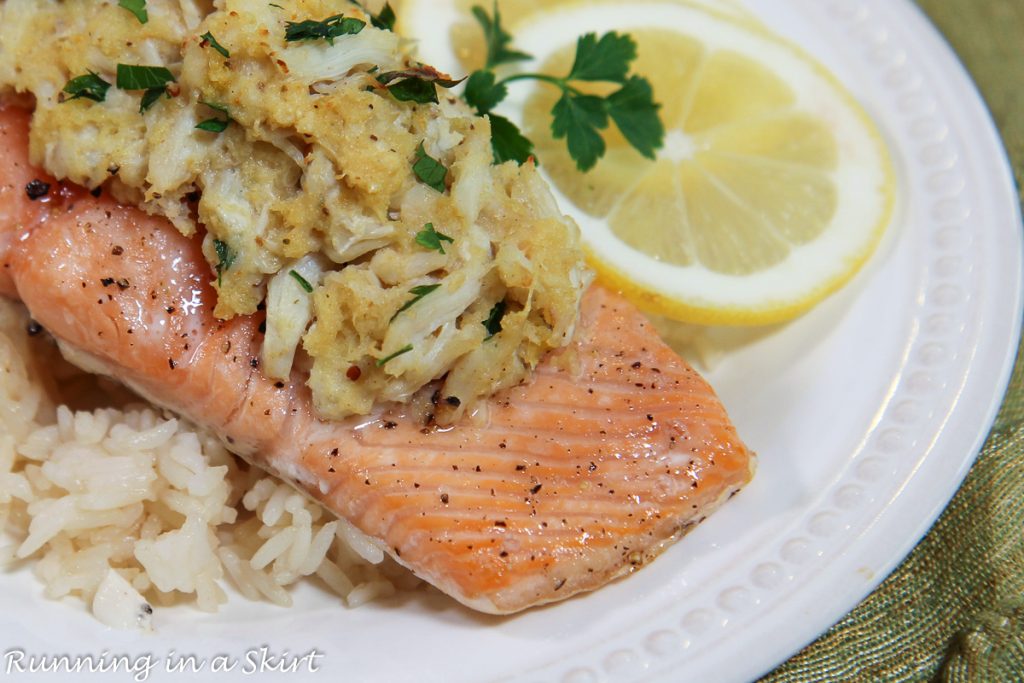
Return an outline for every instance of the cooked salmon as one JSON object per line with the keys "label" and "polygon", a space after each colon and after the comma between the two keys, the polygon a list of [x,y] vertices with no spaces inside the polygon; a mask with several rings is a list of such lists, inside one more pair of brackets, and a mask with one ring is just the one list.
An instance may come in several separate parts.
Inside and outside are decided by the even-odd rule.
{"label": "cooked salmon", "polygon": [[80,364],[118,379],[148,398],[214,431],[240,456],[296,485],[376,541],[402,565],[466,605],[488,613],[509,613],[593,589],[644,565],[749,481],[755,463],[708,384],[658,338],[639,313],[618,295],[595,286],[586,294],[574,343],[563,353],[546,358],[529,383],[493,396],[482,409],[451,428],[437,428],[430,419],[440,399],[428,391],[409,404],[379,408],[372,416],[333,422],[318,419],[300,371],[285,383],[264,378],[259,369],[260,316],[217,321],[211,274],[196,239],[185,238],[165,220],[70,188],[43,206],[25,196],[25,184],[42,176],[26,163],[26,116],[9,108],[0,112],[0,177],[6,178],[0,205],[4,234],[0,259],[9,278],[3,290],[15,293]]}

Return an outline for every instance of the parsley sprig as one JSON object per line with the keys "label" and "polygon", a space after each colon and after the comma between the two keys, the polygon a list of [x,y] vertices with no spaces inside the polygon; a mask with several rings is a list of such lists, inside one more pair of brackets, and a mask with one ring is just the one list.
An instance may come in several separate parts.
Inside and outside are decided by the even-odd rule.
{"label": "parsley sprig", "polygon": [[[569,153],[580,171],[589,171],[604,155],[607,147],[601,134],[613,122],[630,144],[645,157],[652,158],[664,142],[664,127],[658,115],[659,105],[654,100],[652,87],[647,79],[629,73],[637,54],[637,45],[631,36],[612,31],[601,36],[590,33],[578,38],[574,62],[568,74],[561,76],[539,73],[521,73],[499,79],[495,70],[499,65],[528,60],[530,56],[511,47],[511,37],[501,25],[496,1],[492,18],[481,6],[474,7],[473,12],[484,32],[488,50],[485,67],[470,75],[463,98],[482,115],[490,115],[492,127],[492,145],[496,163],[512,159],[522,163],[532,156],[533,146],[511,121],[492,112],[508,96],[508,84],[523,80],[544,82],[560,89],[562,94],[552,109],[552,133],[555,139],[566,139]],[[616,84],[621,86],[606,97],[586,93],[578,86],[586,82]]]}
{"label": "parsley sprig", "polygon": [[485,68],[490,68],[504,64],[525,61],[532,59],[531,55],[511,48],[512,37],[501,25],[501,20],[498,8],[496,0],[493,7],[493,18],[489,16],[484,8],[480,6],[474,6],[471,11],[483,29],[488,51]]}

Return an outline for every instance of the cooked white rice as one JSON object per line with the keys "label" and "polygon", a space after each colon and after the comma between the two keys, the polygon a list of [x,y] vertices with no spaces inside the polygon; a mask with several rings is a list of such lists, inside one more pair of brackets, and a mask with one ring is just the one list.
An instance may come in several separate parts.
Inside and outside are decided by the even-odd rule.
{"label": "cooked white rice", "polygon": [[152,606],[189,603],[212,612],[229,599],[223,586],[230,582],[244,597],[290,606],[290,587],[307,577],[316,577],[350,607],[396,592],[396,584],[409,585],[409,575],[386,560],[381,550],[345,521],[338,519],[288,485],[235,459],[217,440],[188,423],[142,404],[74,410],[64,402],[95,399],[101,391],[107,402],[121,403],[112,389],[54,362],[53,343],[44,336],[29,337],[27,316],[19,306],[0,299],[0,531],[0,566],[15,567],[29,561],[50,598],[78,595],[101,621],[115,627],[148,627]]}

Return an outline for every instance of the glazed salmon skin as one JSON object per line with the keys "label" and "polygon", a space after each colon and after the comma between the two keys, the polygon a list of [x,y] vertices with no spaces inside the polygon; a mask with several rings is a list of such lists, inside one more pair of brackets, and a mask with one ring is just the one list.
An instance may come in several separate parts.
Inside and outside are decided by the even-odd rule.
{"label": "glazed salmon skin", "polygon": [[[487,613],[510,613],[594,589],[645,564],[749,481],[755,463],[708,384],[661,341],[636,310],[619,296],[595,286],[585,295],[576,337],[567,353],[543,360],[531,382],[493,396],[480,413],[447,430],[425,427],[430,399],[339,422],[318,420],[301,375],[277,384],[259,373],[259,318],[246,317],[224,322],[213,318],[212,278],[197,241],[185,238],[163,219],[80,192],[49,204],[41,219],[39,207],[5,191],[0,212],[14,236],[3,243],[12,284],[37,321],[58,338],[79,364],[119,379],[149,399],[215,431],[231,450],[299,487],[373,539],[404,566],[465,605]],[[35,176],[26,162],[26,117],[9,109],[0,113],[2,175],[19,184]]]}

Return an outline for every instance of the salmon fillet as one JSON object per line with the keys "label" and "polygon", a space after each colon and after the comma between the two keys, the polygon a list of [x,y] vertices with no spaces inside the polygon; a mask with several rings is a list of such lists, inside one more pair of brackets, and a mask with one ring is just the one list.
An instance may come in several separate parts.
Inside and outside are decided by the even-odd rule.
{"label": "salmon fillet", "polygon": [[326,423],[314,414],[309,391],[297,370],[289,383],[270,381],[259,373],[260,317],[215,320],[211,274],[196,239],[186,239],[165,220],[70,188],[44,205],[24,199],[24,184],[39,175],[26,162],[26,119],[22,111],[0,111],[0,175],[9,183],[0,194],[5,278],[0,288],[16,294],[82,366],[114,376],[149,399],[215,431],[234,452],[300,488],[379,543],[398,562],[467,606],[488,613],[508,613],[594,589],[645,564],[750,480],[754,461],[709,385],[661,341],[636,310],[621,297],[595,286],[585,295],[575,341],[565,353],[545,359],[530,382],[492,397],[481,412],[446,430],[428,426],[434,399],[428,392],[407,405],[383,408],[371,416]]}

